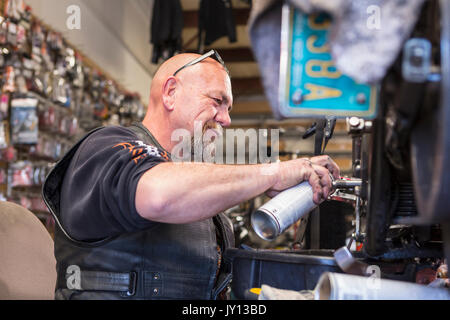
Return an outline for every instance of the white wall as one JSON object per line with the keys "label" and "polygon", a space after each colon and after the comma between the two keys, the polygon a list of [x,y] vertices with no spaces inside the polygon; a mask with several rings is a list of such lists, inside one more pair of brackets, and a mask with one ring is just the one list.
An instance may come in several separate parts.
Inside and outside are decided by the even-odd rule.
{"label": "white wall", "polygon": [[[128,90],[139,93],[144,103],[148,103],[151,79],[156,67],[150,63],[151,55],[151,46],[149,42],[149,35],[151,12],[153,1],[149,0],[24,0],[27,4],[31,6],[33,13],[46,24],[62,34],[66,39],[119,83]],[[69,5],[76,5],[80,7],[81,17],[81,30],[69,30],[65,24],[69,16],[66,12]]]}

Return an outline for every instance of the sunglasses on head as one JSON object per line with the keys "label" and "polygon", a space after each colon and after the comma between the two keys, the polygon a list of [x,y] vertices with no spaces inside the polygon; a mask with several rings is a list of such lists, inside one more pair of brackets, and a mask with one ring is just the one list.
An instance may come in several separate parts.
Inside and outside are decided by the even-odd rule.
{"label": "sunglasses on head", "polygon": [[173,75],[174,76],[179,72],[185,68],[196,64],[204,60],[209,57],[213,58],[215,60],[221,64],[229,75],[229,72],[225,65],[224,61],[223,60],[220,56],[216,50],[210,50],[210,51],[195,59],[176,70]]}

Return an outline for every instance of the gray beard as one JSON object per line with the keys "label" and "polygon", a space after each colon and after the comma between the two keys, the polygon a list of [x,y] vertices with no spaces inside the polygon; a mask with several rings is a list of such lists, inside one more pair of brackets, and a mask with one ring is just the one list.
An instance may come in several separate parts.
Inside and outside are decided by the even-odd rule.
{"label": "gray beard", "polygon": [[[223,132],[223,128],[220,126],[216,126],[216,128],[219,132],[220,136],[215,136],[215,139],[213,140],[211,135],[207,133],[210,128],[204,127],[202,131],[202,135],[199,137],[194,134],[191,141],[191,158],[195,161],[211,163],[217,162],[215,158],[216,152],[216,147],[217,149],[219,143],[222,139]],[[201,150],[201,154],[196,155],[196,151],[198,154]]]}
{"label": "gray beard", "polygon": [[[201,159],[201,162],[214,162],[215,152],[216,149],[215,142],[211,142],[203,143],[202,138],[196,139],[193,138],[191,142],[191,151],[192,159],[194,160]],[[195,152],[201,150],[202,154],[202,157],[199,155],[196,156]]]}

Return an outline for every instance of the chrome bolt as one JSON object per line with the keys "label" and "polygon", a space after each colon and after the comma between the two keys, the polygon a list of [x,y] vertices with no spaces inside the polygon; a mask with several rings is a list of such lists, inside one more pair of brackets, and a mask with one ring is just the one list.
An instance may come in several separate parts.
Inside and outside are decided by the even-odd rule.
{"label": "chrome bolt", "polygon": [[349,125],[353,127],[355,127],[359,126],[360,122],[360,119],[357,117],[351,117],[348,121]]}
{"label": "chrome bolt", "polygon": [[358,93],[356,97],[356,101],[360,104],[362,104],[366,103],[366,95],[363,93]]}
{"label": "chrome bolt", "polygon": [[292,100],[294,104],[300,104],[303,100],[303,95],[302,90],[299,89],[295,91],[292,96]]}

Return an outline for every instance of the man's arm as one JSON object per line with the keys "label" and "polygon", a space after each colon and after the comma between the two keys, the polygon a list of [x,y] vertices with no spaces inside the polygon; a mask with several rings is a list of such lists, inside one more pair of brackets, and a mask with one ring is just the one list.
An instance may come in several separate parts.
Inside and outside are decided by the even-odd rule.
{"label": "man's arm", "polygon": [[322,170],[327,173],[316,171],[309,160],[297,159],[278,163],[253,165],[221,165],[202,163],[162,163],[147,171],[138,182],[136,193],[136,210],[143,218],[157,222],[172,223],[187,223],[202,220],[213,216],[224,210],[263,193],[267,191],[281,191],[306,180],[312,185],[314,193],[314,201],[318,203],[324,200],[328,195],[323,192],[324,185],[331,189],[331,180],[328,174],[328,170]]}

